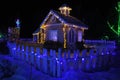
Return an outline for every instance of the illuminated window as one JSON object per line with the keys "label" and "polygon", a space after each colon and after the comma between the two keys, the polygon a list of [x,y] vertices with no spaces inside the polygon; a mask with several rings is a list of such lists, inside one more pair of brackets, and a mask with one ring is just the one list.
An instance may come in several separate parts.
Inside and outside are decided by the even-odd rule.
{"label": "illuminated window", "polygon": [[78,41],[81,42],[82,40],[82,31],[78,31]]}
{"label": "illuminated window", "polygon": [[57,30],[50,30],[49,33],[49,40],[56,41],[57,41]]}

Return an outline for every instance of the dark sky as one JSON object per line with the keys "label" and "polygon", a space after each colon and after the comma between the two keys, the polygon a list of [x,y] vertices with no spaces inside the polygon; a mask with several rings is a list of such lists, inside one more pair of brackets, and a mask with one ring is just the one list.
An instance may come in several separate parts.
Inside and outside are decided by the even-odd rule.
{"label": "dark sky", "polygon": [[32,32],[34,32],[39,26],[46,16],[50,10],[51,9],[57,10],[58,12],[58,8],[63,4],[67,4],[72,8],[71,15],[77,18],[82,21],[89,26],[89,30],[85,32],[85,38],[92,39],[99,39],[103,36],[106,35],[110,36],[111,32],[108,27],[107,24],[107,20],[112,21],[111,23],[114,24],[113,22],[117,21],[116,18],[117,13],[114,9],[115,6],[117,6],[117,0],[93,0],[95,1],[89,0],[33,0],[29,1],[25,0],[23,1],[19,0],[13,1],[9,0],[8,2],[7,0],[5,1],[0,2],[0,30],[4,32],[5,32],[7,31],[7,27],[11,26],[11,27],[15,25],[15,21],[18,17],[21,21],[21,37],[24,38],[24,37],[27,38],[27,37],[30,38],[32,37]]}

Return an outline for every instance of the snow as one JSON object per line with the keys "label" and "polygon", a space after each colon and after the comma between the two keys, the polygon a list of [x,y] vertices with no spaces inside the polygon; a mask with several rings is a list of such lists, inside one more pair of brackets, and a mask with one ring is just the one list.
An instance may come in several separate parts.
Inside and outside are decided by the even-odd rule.
{"label": "snow", "polygon": [[[110,68],[110,70],[106,71],[105,71],[90,73],[83,72],[78,70],[78,71],[71,70],[66,72],[63,76],[64,77],[60,78],[53,77],[38,70],[34,67],[30,65],[30,64],[26,62],[21,60],[15,59],[9,55],[0,55],[0,62],[4,59],[5,59],[9,60],[15,69],[14,68],[15,72],[12,76],[8,77],[5,77],[1,80],[120,80],[120,68]],[[2,77],[2,72],[0,69],[0,74]],[[15,66],[17,67],[14,67]]]}

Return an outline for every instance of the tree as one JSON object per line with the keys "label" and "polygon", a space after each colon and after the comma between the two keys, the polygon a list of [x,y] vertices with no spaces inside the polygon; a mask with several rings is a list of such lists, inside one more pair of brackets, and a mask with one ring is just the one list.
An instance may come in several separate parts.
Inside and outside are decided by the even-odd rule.
{"label": "tree", "polygon": [[120,43],[120,2],[117,3],[118,6],[116,7],[115,8],[118,13],[118,21],[117,30],[114,29],[115,25],[111,25],[108,20],[107,23],[110,28],[117,36],[117,42]]}

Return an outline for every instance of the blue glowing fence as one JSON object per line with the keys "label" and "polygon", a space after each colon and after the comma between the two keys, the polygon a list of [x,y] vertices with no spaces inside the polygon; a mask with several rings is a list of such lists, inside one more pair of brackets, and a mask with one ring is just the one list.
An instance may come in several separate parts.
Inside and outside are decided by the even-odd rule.
{"label": "blue glowing fence", "polygon": [[102,40],[85,40],[85,44],[95,45],[97,47],[101,47],[114,48],[116,47],[116,45],[115,41]]}
{"label": "blue glowing fence", "polygon": [[102,69],[111,65],[111,56],[113,52],[113,49],[111,48],[98,48],[89,50],[89,51],[85,49],[86,50],[79,51],[81,50],[75,50],[72,52],[69,50],[63,52],[61,49],[58,49],[58,51],[53,50],[41,49],[40,47],[33,45],[35,46],[32,46],[28,44],[24,44],[8,43],[8,47],[9,45],[11,55],[16,59],[18,59],[24,61],[25,61],[31,65],[36,67],[39,70],[45,73],[55,77],[63,77],[61,76],[65,74],[64,73],[72,69],[75,70],[90,71],[94,71]]}

